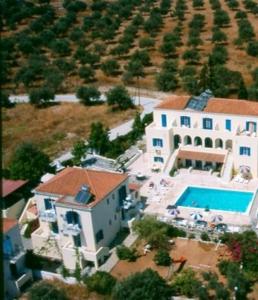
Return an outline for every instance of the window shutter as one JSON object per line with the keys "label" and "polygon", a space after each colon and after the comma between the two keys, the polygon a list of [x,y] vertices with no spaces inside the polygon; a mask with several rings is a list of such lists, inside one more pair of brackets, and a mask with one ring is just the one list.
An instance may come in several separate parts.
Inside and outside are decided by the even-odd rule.
{"label": "window shutter", "polygon": [[47,198],[44,199],[45,209],[47,210],[52,209],[52,206],[51,199]]}

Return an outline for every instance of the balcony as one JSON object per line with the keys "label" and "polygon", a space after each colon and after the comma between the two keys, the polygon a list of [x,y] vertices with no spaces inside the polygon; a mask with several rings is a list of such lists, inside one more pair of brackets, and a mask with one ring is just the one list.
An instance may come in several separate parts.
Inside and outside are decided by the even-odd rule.
{"label": "balcony", "polygon": [[57,220],[57,218],[56,213],[54,209],[49,209],[51,210],[44,210],[39,212],[39,217],[41,221],[50,222],[56,222]]}
{"label": "balcony", "polygon": [[26,270],[26,271],[18,276],[19,277],[15,279],[15,283],[18,289],[20,289],[24,284],[30,280],[32,280],[32,274],[30,270]]}
{"label": "balcony", "polygon": [[81,230],[80,226],[77,224],[71,224],[65,223],[63,226],[63,230],[62,228],[63,234],[73,235],[71,236],[78,236],[76,235],[80,234]]}
{"label": "balcony", "polygon": [[256,137],[257,137],[257,133],[254,131],[250,131],[243,129],[245,130],[242,130],[238,129],[237,134],[237,135],[241,136]]}

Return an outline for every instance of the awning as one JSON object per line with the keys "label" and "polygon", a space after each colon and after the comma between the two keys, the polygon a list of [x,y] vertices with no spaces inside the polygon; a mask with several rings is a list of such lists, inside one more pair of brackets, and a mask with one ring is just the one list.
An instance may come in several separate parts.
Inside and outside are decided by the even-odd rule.
{"label": "awning", "polygon": [[177,158],[183,159],[196,160],[210,162],[214,162],[223,163],[225,158],[225,155],[223,154],[211,153],[205,152],[191,151],[183,150],[179,150],[179,152],[177,156]]}

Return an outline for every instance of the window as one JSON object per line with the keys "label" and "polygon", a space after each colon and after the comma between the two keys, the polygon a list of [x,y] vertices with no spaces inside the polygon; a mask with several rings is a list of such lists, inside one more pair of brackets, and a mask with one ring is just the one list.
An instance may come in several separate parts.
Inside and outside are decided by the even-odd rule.
{"label": "window", "polygon": [[53,233],[58,234],[59,230],[57,222],[52,222],[51,225],[51,229]]}
{"label": "window", "polygon": [[117,215],[115,213],[114,218],[114,220],[117,220]]}
{"label": "window", "polygon": [[247,123],[246,121],[246,130],[252,132],[256,132],[257,130],[257,126],[256,122],[252,122],[248,121]]}
{"label": "window", "polygon": [[78,224],[79,226],[79,216],[77,212],[72,211],[68,211],[66,214],[66,220],[68,224]]}
{"label": "window", "polygon": [[156,146],[163,147],[163,140],[158,138],[154,138],[153,141],[153,146]]}
{"label": "window", "polygon": [[203,129],[211,129],[209,130],[213,129],[213,120],[210,118],[203,118]]}
{"label": "window", "polygon": [[96,241],[97,243],[103,239],[104,239],[103,230],[99,230],[96,234]]}
{"label": "window", "polygon": [[110,227],[112,224],[112,220],[110,218],[109,223]]}
{"label": "window", "polygon": [[125,199],[127,194],[126,191],[126,186],[122,186],[118,191],[119,197],[119,205],[122,206],[123,206],[123,202]]}
{"label": "window", "polygon": [[77,236],[73,236],[74,246],[77,247],[81,247],[81,238],[79,233]]}
{"label": "window", "polygon": [[227,119],[225,123],[226,130],[231,131],[231,120]]}
{"label": "window", "polygon": [[44,201],[46,211],[47,210],[49,210],[53,208],[54,207],[53,202],[53,200],[49,198],[45,198]]}
{"label": "window", "polygon": [[190,125],[191,120],[190,122],[190,117],[186,116],[181,116],[180,121],[181,119],[181,126],[185,126],[190,128],[191,124]]}
{"label": "window", "polygon": [[162,128],[163,127],[167,127],[167,118],[166,114],[162,114],[161,117]]}
{"label": "window", "polygon": [[112,198],[114,201],[115,197],[115,194],[112,194]]}
{"label": "window", "polygon": [[243,147],[245,146],[241,147],[240,148],[240,155],[251,156],[251,149],[248,147]]}
{"label": "window", "polygon": [[109,197],[107,200],[107,205],[109,205]]}
{"label": "window", "polygon": [[155,158],[154,156],[154,162],[159,162],[163,163],[164,161],[165,160],[161,157],[156,156]]}

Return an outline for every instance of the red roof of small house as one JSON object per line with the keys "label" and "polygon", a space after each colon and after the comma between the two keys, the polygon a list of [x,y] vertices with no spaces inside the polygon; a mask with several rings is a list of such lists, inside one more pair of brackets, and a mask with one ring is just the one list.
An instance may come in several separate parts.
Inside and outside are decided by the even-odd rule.
{"label": "red roof of small house", "polygon": [[9,195],[17,190],[23,186],[29,181],[25,180],[16,180],[2,179],[2,197],[5,197]]}
{"label": "red roof of small house", "polygon": [[[82,185],[86,185],[90,187],[90,192],[94,197],[94,201],[88,204],[89,207],[92,207],[104,198],[111,192],[120,184],[128,178],[128,175],[119,173],[114,173],[105,171],[101,171],[91,170],[75,167],[75,168],[70,167],[65,169],[46,182],[38,186],[35,190],[37,192],[60,195],[65,196],[76,196],[80,189]],[[62,197],[57,201],[63,203],[71,203],[68,201],[66,202],[66,197]]]}
{"label": "red roof of small house", "polygon": [[17,220],[9,218],[3,218],[3,233],[6,233],[11,229],[18,224]]}

